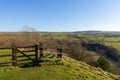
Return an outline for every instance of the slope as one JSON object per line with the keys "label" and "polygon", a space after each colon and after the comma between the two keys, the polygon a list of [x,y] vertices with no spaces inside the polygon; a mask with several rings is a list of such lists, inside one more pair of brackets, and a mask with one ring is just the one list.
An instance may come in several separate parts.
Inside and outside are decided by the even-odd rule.
{"label": "slope", "polygon": [[10,67],[11,66],[7,67],[0,67],[0,80],[120,80],[120,77],[104,71],[99,68],[97,68],[90,66],[87,64],[83,62],[78,61],[68,57],[63,57],[63,65],[44,65],[40,67],[32,67],[28,68]]}

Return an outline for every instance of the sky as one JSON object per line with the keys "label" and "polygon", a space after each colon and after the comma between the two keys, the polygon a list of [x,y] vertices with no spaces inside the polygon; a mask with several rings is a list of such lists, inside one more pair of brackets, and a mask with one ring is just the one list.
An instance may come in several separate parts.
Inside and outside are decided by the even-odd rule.
{"label": "sky", "polygon": [[52,32],[53,31],[58,32],[65,31],[69,32],[70,31],[79,31],[94,30],[113,31],[120,31],[120,0],[0,0],[0,30],[1,32],[8,31],[20,31],[26,26],[34,28],[38,31],[48,31]]}

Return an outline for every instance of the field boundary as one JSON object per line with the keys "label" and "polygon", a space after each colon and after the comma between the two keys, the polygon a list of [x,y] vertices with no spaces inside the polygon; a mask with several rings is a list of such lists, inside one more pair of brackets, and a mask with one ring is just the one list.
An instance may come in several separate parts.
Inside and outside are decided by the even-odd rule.
{"label": "field boundary", "polygon": [[[25,57],[28,58],[24,60],[31,60],[32,63],[35,63],[35,65],[39,65],[39,67],[44,60],[52,61],[52,57],[50,58],[49,59],[44,57],[45,54],[50,55],[56,56],[56,59],[54,60],[61,61],[62,59],[62,48],[56,48],[56,53],[58,54],[48,53],[50,54],[44,53],[44,48],[42,46],[38,45],[29,46],[17,47],[14,45],[10,48],[0,48],[0,50],[8,50],[8,49],[12,51],[12,54],[0,54],[0,57],[4,58],[5,57],[11,57],[12,59],[13,60],[6,62],[8,61],[4,62],[0,62],[0,67],[2,65],[6,65],[11,63],[13,67],[14,66],[18,66],[18,64],[17,63],[21,60],[17,60],[21,57]],[[31,52],[35,54],[28,54],[30,55],[26,54],[26,52]],[[16,55],[19,53],[22,55],[20,56]]]}

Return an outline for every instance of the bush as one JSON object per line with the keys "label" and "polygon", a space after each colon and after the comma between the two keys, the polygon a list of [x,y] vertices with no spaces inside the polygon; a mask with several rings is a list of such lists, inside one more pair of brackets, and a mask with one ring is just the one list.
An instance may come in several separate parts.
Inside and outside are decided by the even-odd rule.
{"label": "bush", "polygon": [[77,60],[86,62],[87,63],[91,65],[92,65],[98,60],[95,60],[94,54],[93,54],[89,52],[85,49],[79,44],[72,43],[72,44],[68,46],[68,48],[65,53],[69,54],[67,55]]}
{"label": "bush", "polygon": [[99,67],[104,70],[107,71],[111,71],[110,64],[109,62],[105,57],[101,56],[97,61],[95,66],[98,67]]}

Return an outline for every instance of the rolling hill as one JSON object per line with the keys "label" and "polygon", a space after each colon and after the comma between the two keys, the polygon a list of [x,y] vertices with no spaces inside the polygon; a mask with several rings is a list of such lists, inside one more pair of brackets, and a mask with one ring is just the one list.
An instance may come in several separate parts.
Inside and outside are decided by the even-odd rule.
{"label": "rolling hill", "polygon": [[13,67],[0,67],[0,80],[120,80],[120,76],[114,75],[108,72],[106,72],[100,69],[101,68],[96,68],[89,65],[83,62],[78,61],[73,59],[69,57],[65,57],[64,55],[62,63],[64,64],[60,65],[44,65],[40,67],[31,67],[27,68]]}

